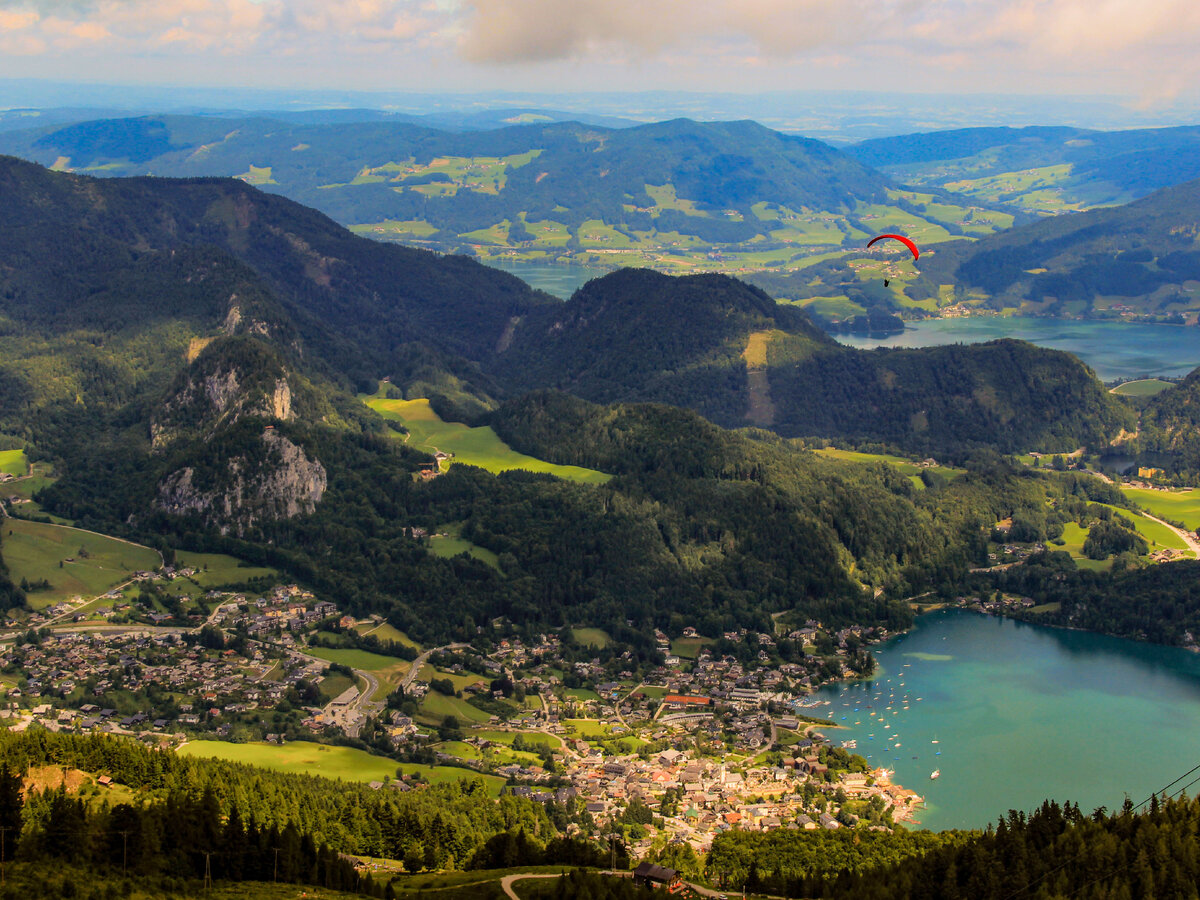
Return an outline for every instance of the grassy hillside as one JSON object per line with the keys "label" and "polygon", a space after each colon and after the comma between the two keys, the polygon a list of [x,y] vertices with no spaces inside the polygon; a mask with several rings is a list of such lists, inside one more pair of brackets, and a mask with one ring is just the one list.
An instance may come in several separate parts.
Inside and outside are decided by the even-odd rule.
{"label": "grassy hillside", "polygon": [[546,473],[582,483],[598,484],[607,481],[610,476],[598,471],[570,466],[559,466],[512,451],[488,426],[470,427],[461,423],[443,421],[431,407],[428,399],[396,400],[378,394],[365,400],[366,404],[385,418],[402,424],[407,432],[406,443],[415,448],[432,454],[439,451],[452,455],[447,465],[458,463],[477,466],[493,473],[515,470]]}
{"label": "grassy hillside", "polygon": [[29,591],[29,602],[36,609],[78,596],[90,599],[129,579],[136,570],[156,570],[161,564],[161,558],[156,550],[102,535],[63,526],[6,518],[3,522],[3,558],[14,582],[27,581],[34,585],[48,580],[50,587]]}

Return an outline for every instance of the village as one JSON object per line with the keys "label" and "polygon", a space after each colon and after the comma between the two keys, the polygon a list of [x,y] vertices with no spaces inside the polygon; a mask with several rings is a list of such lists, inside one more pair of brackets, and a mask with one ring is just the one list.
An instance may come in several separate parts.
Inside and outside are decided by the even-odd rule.
{"label": "village", "polygon": [[[705,852],[716,835],[731,829],[835,829],[859,824],[882,829],[910,819],[922,800],[824,733],[834,723],[821,719],[807,694],[831,678],[855,677],[867,643],[886,636],[880,631],[854,628],[826,634],[815,621],[777,635],[734,630],[710,641],[687,626],[677,638],[655,632],[662,663],[639,669],[629,650],[594,652],[556,633],[523,638],[498,622],[495,634],[394,659],[395,689],[380,671],[351,670],[322,645],[331,635],[349,640],[381,626],[379,617],[357,620],[295,585],[278,585],[258,596],[210,591],[188,627],[151,621],[112,625],[74,620],[70,609],[45,611],[42,627],[13,632],[0,648],[4,688],[0,720],[10,728],[123,734],[166,747],[201,738],[272,743],[350,738],[402,761],[419,759],[506,779],[505,791],[543,801],[569,802],[596,836],[620,827],[639,855],[672,841]],[[140,573],[149,582],[175,573]]]}

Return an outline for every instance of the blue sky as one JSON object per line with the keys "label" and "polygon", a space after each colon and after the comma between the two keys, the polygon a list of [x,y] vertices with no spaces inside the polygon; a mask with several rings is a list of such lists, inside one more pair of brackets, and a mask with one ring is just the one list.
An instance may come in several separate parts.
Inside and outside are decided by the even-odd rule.
{"label": "blue sky", "polygon": [[0,76],[107,82],[410,91],[547,90],[563,91],[673,89],[744,92],[781,89],[868,89],[883,85],[890,90],[1059,94],[1122,94],[1143,108],[1200,96],[1200,3],[1195,0],[0,0]]}

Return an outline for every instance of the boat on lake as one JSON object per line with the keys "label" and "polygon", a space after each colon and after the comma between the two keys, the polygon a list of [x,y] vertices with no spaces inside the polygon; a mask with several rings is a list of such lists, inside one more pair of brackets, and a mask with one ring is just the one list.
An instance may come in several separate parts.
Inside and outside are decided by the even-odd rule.
{"label": "boat on lake", "polygon": [[935,780],[940,777],[940,769],[935,769],[930,775],[930,780]]}

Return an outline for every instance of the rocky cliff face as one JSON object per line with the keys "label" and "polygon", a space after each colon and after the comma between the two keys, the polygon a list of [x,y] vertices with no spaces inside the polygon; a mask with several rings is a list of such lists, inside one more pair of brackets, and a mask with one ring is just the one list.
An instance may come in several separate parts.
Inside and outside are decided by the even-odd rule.
{"label": "rocky cliff face", "polygon": [[172,389],[150,424],[151,440],[155,450],[162,451],[182,437],[211,432],[235,424],[244,417],[255,417],[282,422],[291,421],[295,416],[291,375],[274,352],[254,341],[220,339],[209,344]]}
{"label": "rocky cliff face", "polygon": [[244,452],[226,458],[216,471],[185,466],[164,477],[158,487],[156,504],[159,509],[174,515],[198,515],[209,525],[227,533],[242,535],[257,523],[313,513],[327,486],[326,470],[319,460],[309,457],[303,449],[268,425],[256,441]]}

